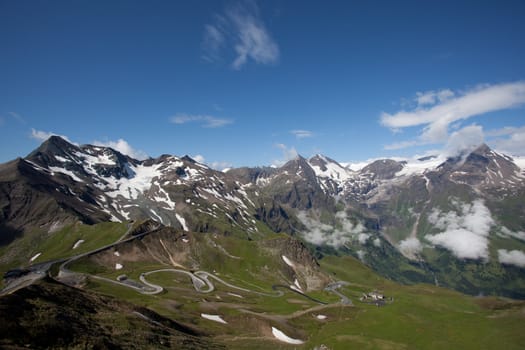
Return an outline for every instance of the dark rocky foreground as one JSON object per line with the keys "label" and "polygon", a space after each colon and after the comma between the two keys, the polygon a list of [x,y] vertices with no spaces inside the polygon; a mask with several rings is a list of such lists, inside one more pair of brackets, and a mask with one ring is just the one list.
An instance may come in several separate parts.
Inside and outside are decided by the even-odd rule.
{"label": "dark rocky foreground", "polygon": [[49,279],[45,279],[32,285],[0,298],[0,349],[7,349],[136,349],[182,348],[187,349],[222,349],[223,347],[214,343],[200,332],[161,316],[150,310],[108,297],[93,294],[64,285]]}

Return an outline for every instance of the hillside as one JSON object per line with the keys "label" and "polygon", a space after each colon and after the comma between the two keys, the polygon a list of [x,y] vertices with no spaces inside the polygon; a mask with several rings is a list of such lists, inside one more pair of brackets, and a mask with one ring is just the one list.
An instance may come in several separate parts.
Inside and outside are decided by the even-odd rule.
{"label": "hillside", "polygon": [[[525,299],[524,250],[524,172],[510,157],[497,153],[484,145],[458,158],[440,159],[433,157],[416,160],[377,160],[355,171],[321,154],[308,159],[299,156],[278,168],[242,168],[219,172],[190,158],[167,155],[141,161],[123,155],[110,148],[88,145],[78,146],[53,136],[28,156],[0,165],[1,219],[0,271],[5,274],[1,302],[7,316],[2,347],[66,347],[132,347],[129,336],[135,329],[147,329],[136,339],[140,347],[172,347],[181,342],[197,348],[219,346],[236,349],[297,347],[343,349],[349,346],[377,348],[459,348],[518,349],[524,341],[519,325],[523,322],[524,302],[505,298]],[[42,331],[54,335],[59,328],[68,330],[64,336],[44,337]],[[96,339],[88,335],[101,333]]]}
{"label": "hillside", "polygon": [[24,348],[43,349],[74,349],[97,348],[141,349],[175,348],[181,346],[186,349],[223,349],[200,332],[187,326],[179,324],[145,308],[112,298],[86,292],[66,286],[51,280],[45,279],[12,294],[0,297],[0,346],[4,349],[20,349]]}
{"label": "hillside", "polygon": [[376,160],[358,170],[352,170],[325,156],[317,155],[309,159],[298,157],[278,168],[240,168],[221,173],[188,157],[164,155],[155,159],[135,160],[107,147],[71,144],[54,135],[26,157],[0,166],[2,249],[12,252],[0,258],[5,266],[13,267],[26,261],[41,251],[20,249],[21,244],[35,248],[49,237],[80,223],[86,225],[109,221],[124,222],[148,219],[187,232],[230,235],[249,240],[258,240],[274,233],[284,233],[302,240],[319,256],[334,254],[352,255],[385,276],[404,283],[426,282],[449,287],[474,295],[490,294],[524,298],[525,282],[523,271],[525,264],[525,174],[512,158],[494,151],[485,145],[456,158],[443,159],[436,157],[412,160]]}

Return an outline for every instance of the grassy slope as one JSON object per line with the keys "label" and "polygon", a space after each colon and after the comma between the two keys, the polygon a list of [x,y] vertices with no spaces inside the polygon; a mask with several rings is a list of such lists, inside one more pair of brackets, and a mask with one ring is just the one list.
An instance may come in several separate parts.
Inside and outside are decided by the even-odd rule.
{"label": "grassy slope", "polygon": [[[55,259],[72,256],[95,249],[114,242],[124,234],[127,229],[126,224],[120,223],[107,222],[94,225],[87,225],[79,223],[67,226],[56,232],[50,233],[36,230],[26,233],[21,237],[10,244],[0,248],[0,274],[4,274],[8,270],[19,267]],[[72,249],[76,242],[82,238],[85,242],[79,245],[77,249]],[[43,253],[31,263],[30,259],[39,253]],[[0,288],[3,284],[0,281]]]}
{"label": "grassy slope", "polygon": [[[33,250],[36,252],[43,252],[35,261],[36,263],[49,260],[81,254],[112,243],[121,237],[127,230],[126,225],[119,223],[108,222],[91,226],[79,224],[67,227],[58,232],[54,233],[51,238],[47,240]],[[80,240],[85,240],[76,249],[72,249],[75,244]]]}
{"label": "grassy slope", "polygon": [[[302,348],[311,348],[324,344],[333,349],[361,348],[380,349],[440,349],[446,347],[468,349],[519,349],[525,342],[525,337],[521,326],[525,320],[525,303],[493,298],[473,298],[450,290],[429,285],[404,286],[383,278],[351,257],[326,256],[320,261],[323,270],[337,280],[345,280],[352,284],[339,290],[352,299],[356,306],[332,306],[289,319],[284,316],[318,305],[290,292],[279,298],[266,297],[238,291],[217,283],[217,290],[208,294],[195,293],[187,277],[179,274],[163,273],[149,276],[147,280],[167,287],[164,293],[153,296],[141,295],[125,288],[98,281],[92,281],[88,287],[100,292],[128,300],[139,305],[150,307],[163,315],[207,331],[229,347],[251,349],[255,346],[262,349],[291,348],[295,347],[274,340],[270,332],[271,326],[277,327],[292,336],[308,341]],[[258,242],[241,240],[233,237],[217,237],[213,239],[229,253],[242,259],[232,259],[206,243],[202,236],[197,235],[199,242],[196,253],[199,257],[202,269],[210,272],[214,270],[224,279],[234,284],[252,289],[259,288],[269,292],[272,284],[282,282],[280,267],[283,262],[259,248]],[[364,293],[375,289],[394,299],[394,303],[381,307],[360,303],[357,299]],[[142,272],[156,268],[152,262],[136,262],[118,273],[126,273],[135,278]],[[222,325],[200,318],[202,312],[224,315],[229,325]],[[325,291],[316,291],[312,295],[326,301],[335,302],[339,298]],[[326,321],[319,321],[313,316],[319,313],[329,316]],[[117,272],[108,270],[103,275],[114,278]],[[232,296],[227,292],[243,295],[243,300]],[[246,314],[242,309],[265,315]]]}
{"label": "grassy slope", "polygon": [[[327,323],[313,334],[311,341],[323,342],[334,348],[348,348],[353,346],[361,348],[421,348],[435,349],[448,348],[475,349],[520,349],[525,342],[525,336],[521,330],[521,325],[525,318],[525,303],[493,298],[474,298],[449,290],[428,285],[402,286],[381,278],[352,258],[338,258],[328,257],[322,261],[322,267],[334,274],[339,278],[360,283],[370,289],[380,289],[385,295],[394,297],[395,303],[380,308],[368,305],[360,305],[349,313],[342,313],[339,318],[348,318],[347,321]],[[498,304],[500,309],[490,309],[491,304]]]}

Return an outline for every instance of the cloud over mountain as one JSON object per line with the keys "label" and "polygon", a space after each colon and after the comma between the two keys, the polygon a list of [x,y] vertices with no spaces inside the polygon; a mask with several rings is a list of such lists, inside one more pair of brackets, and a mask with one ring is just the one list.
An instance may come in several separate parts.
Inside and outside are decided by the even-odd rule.
{"label": "cloud over mountain", "polygon": [[338,220],[337,225],[333,226],[333,225],[326,224],[311,218],[304,212],[300,212],[297,216],[302,223],[307,227],[306,231],[302,232],[302,237],[307,241],[319,245],[326,245],[338,248],[353,240],[357,241],[361,244],[365,244],[370,235],[365,233],[366,229],[360,222],[354,223],[349,219],[344,211],[336,212],[335,216]]}
{"label": "cloud over mountain", "polygon": [[410,258],[415,258],[422,251],[423,247],[421,243],[418,238],[414,237],[409,237],[408,239],[402,240],[398,243],[398,247],[402,254]]}
{"label": "cloud over mountain", "polygon": [[510,265],[514,265],[520,267],[525,267],[525,253],[519,250],[513,250],[499,249],[498,252],[498,259],[501,263]]}
{"label": "cloud over mountain", "polygon": [[40,130],[33,129],[32,127],[30,137],[40,142],[44,142],[45,141],[52,136],[59,136],[64,139],[71,143],[72,143],[67,136],[61,135],[53,132],[49,132]]}
{"label": "cloud over mountain", "polygon": [[455,200],[450,203],[455,207],[455,211],[444,212],[435,208],[428,217],[428,221],[443,232],[434,235],[430,234],[424,236],[427,240],[434,244],[450,250],[456,257],[464,259],[479,259],[488,260],[489,256],[488,247],[489,243],[488,238],[489,233],[494,221],[489,210],[484,204],[483,200],[478,199],[470,203],[462,203]]}
{"label": "cloud over mountain", "polygon": [[449,131],[454,123],[460,123],[465,120],[491,112],[517,107],[525,103],[525,81],[489,85],[480,85],[465,91],[453,91],[449,89],[445,89],[438,91],[421,92],[416,94],[416,105],[408,110],[402,110],[391,114],[383,112],[380,118],[381,125],[390,128],[395,131],[406,128],[415,127],[421,127],[419,136],[415,139],[401,141],[386,146],[385,149],[398,149],[420,145],[446,143],[449,138]]}
{"label": "cloud over mountain", "polygon": [[116,141],[94,141],[93,144],[99,146],[110,147],[118,151],[123,154],[127,155],[135,159],[142,160],[148,158],[148,156],[145,151],[138,150],[133,147],[125,140],[120,138]]}

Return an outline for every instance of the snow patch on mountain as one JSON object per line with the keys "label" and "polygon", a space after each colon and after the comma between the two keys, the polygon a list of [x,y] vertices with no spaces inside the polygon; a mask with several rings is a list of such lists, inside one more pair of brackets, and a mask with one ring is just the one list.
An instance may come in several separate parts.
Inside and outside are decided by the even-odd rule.
{"label": "snow patch on mountain", "polygon": [[79,182],[85,182],[77,176],[74,172],[67,170],[63,168],[57,167],[49,167],[49,170],[53,172],[54,173],[61,173],[66,175],[72,178],[74,181]]}
{"label": "snow patch on mountain", "polygon": [[38,253],[32,257],[30,258],[29,262],[32,262],[36,260],[42,253],[40,252]]}
{"label": "snow patch on mountain", "polygon": [[69,162],[69,159],[62,157],[58,155],[54,155],[54,158],[60,162],[64,163],[65,162]]}
{"label": "snow patch on mountain", "polygon": [[78,240],[73,246],[72,249],[77,249],[81,244],[85,242],[83,239]]}
{"label": "snow patch on mountain", "polygon": [[175,214],[175,215],[177,219],[180,223],[183,228],[184,231],[189,231],[186,221],[180,214],[176,213]]}
{"label": "snow patch on mountain", "polygon": [[129,165],[135,175],[130,178],[124,178],[117,179],[112,177],[104,178],[108,183],[111,190],[107,192],[108,196],[115,198],[121,196],[127,199],[136,199],[146,191],[149,190],[152,184],[152,180],[162,174],[159,170],[161,164],[157,164],[152,166],[136,165],[138,166]]}
{"label": "snow patch on mountain", "polygon": [[294,281],[294,285],[298,290],[299,292],[303,292],[299,282],[297,279],[297,277]]}
{"label": "snow patch on mountain", "polygon": [[284,255],[282,255],[282,258],[285,263],[289,266],[293,268],[295,268],[295,264],[287,257]]}
{"label": "snow patch on mountain", "polygon": [[358,162],[346,162],[340,163],[341,165],[342,166],[352,171],[357,172],[361,170],[368,165],[374,161],[375,160],[366,160],[368,161]]}
{"label": "snow patch on mountain", "polygon": [[324,171],[321,166],[313,164],[310,159],[309,164],[315,173],[318,177],[329,178],[338,181],[344,181],[351,177],[350,171],[339,164],[333,161],[332,161],[321,155],[317,155],[316,157],[323,162]]}
{"label": "snow patch on mountain", "polygon": [[224,324],[228,324],[227,323],[221,316],[217,315],[213,315],[209,314],[201,313],[201,317],[212,321]]}
{"label": "snow patch on mountain", "polygon": [[154,220],[159,222],[163,224],[164,224],[164,222],[161,216],[156,213],[153,209],[150,209],[150,211],[154,216]]}
{"label": "snow patch on mountain", "polygon": [[96,164],[115,165],[116,163],[108,154],[104,153],[94,156],[87,153],[79,152],[75,152],[74,155],[78,158],[91,165]]}
{"label": "snow patch on mountain", "polygon": [[158,189],[157,194],[153,196],[153,200],[157,203],[161,203],[166,205],[168,210],[175,210],[176,202],[172,201],[168,193],[161,186],[161,185],[156,182],[153,184],[158,186],[157,189]]}
{"label": "snow patch on mountain", "polygon": [[403,176],[409,176],[413,175],[422,174],[429,170],[433,170],[437,168],[441,164],[443,163],[444,159],[440,157],[435,157],[425,160],[411,159],[403,160],[407,163],[404,164],[403,169],[395,174],[396,177]]}
{"label": "snow patch on mountain", "polygon": [[274,327],[272,327],[272,334],[273,334],[275,338],[286,343],[292,344],[299,345],[304,343],[304,341],[297,339],[292,338],[286,335],[285,333],[278,329]]}
{"label": "snow patch on mountain", "polygon": [[47,169],[27,159],[24,160],[31,165],[31,166],[37,170],[42,171],[48,173],[50,173],[50,170]]}
{"label": "snow patch on mountain", "polygon": [[523,156],[514,156],[512,157],[515,164],[523,171],[525,171],[525,157]]}

